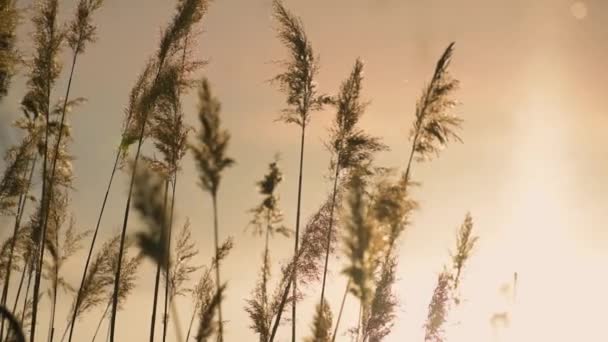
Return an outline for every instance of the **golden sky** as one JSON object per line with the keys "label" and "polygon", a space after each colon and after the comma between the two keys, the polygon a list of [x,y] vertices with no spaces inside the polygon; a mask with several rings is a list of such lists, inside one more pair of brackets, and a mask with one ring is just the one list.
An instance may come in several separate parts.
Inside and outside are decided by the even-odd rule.
{"label": "golden sky", "polygon": [[[448,327],[451,341],[607,341],[608,333],[602,326],[608,301],[606,267],[608,260],[608,157],[605,140],[608,116],[605,112],[608,50],[608,2],[601,0],[574,1],[570,0],[285,0],[286,5],[301,17],[321,61],[319,89],[333,94],[359,56],[365,61],[364,97],[372,101],[361,125],[373,134],[381,136],[392,149],[377,158],[382,166],[403,167],[409,152],[407,134],[413,118],[416,97],[432,72],[436,60],[450,41],[457,42],[452,72],[463,83],[456,112],[464,118],[463,144],[453,144],[434,162],[415,166],[413,177],[423,185],[413,193],[421,206],[401,244],[398,291],[401,304],[395,328],[386,341],[422,340],[424,318],[437,274],[448,259],[456,229],[469,210],[481,239],[462,284],[465,302]],[[295,221],[298,139],[298,129],[274,121],[283,105],[283,95],[266,82],[279,71],[272,61],[284,57],[284,50],[274,35],[270,0],[216,0],[205,19],[205,31],[197,40],[199,56],[210,60],[205,72],[223,105],[224,123],[233,135],[230,152],[238,164],[226,173],[220,194],[221,235],[235,237],[236,247],[222,269],[229,286],[225,303],[226,341],[252,340],[248,318],[243,308],[255,282],[263,243],[243,231],[250,217],[245,212],[259,201],[254,185],[276,152],[281,152],[285,178],[280,194],[288,225]],[[76,187],[72,209],[81,227],[93,229],[118,139],[128,92],[148,56],[154,51],[162,27],[173,13],[173,0],[108,0],[98,15],[99,41],[90,46],[78,65],[72,94],[90,99],[74,118]],[[323,144],[333,112],[316,113],[308,134],[304,170],[303,220],[313,213],[330,189],[325,177],[329,159]],[[212,245],[211,207],[207,196],[196,187],[196,172],[189,156],[178,185],[177,226],[190,217],[203,262],[209,261]],[[153,281],[152,266],[147,262],[140,272],[138,288],[118,317],[119,341],[143,341],[148,333]],[[126,198],[126,176],[120,175],[104,219],[102,239],[117,232]],[[15,118],[24,80],[18,77],[10,94],[1,105],[2,145],[16,140],[7,123]],[[340,260],[333,260],[329,292],[330,306],[337,311],[345,281]],[[307,334],[319,287],[306,289],[311,299],[300,306],[299,335]],[[495,333],[489,324],[491,314],[509,309],[513,317],[512,331]],[[513,272],[519,273],[517,304],[509,304],[498,289],[512,278]],[[102,312],[95,312],[77,326],[78,340],[87,341]],[[274,261],[290,255],[292,243],[278,238],[271,243]],[[190,122],[195,124],[196,100],[190,95],[183,104]],[[68,266],[73,285],[79,282],[82,257]],[[356,323],[357,304],[350,298],[344,322]],[[189,300],[179,300],[182,324],[190,316]],[[62,10],[69,15],[76,1],[61,1]],[[65,317],[71,301],[65,298],[58,317]],[[22,27],[21,44],[27,52],[28,41],[23,39],[30,26]],[[128,227],[131,233],[142,227],[135,218]]]}

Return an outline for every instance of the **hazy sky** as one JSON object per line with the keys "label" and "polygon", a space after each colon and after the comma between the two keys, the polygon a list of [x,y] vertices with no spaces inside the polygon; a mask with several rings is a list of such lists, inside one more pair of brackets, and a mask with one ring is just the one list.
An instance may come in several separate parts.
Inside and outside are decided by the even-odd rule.
{"label": "hazy sky", "polygon": [[[456,229],[469,210],[481,239],[462,283],[465,302],[448,327],[453,342],[507,340],[506,336],[494,336],[489,325],[490,314],[510,308],[498,289],[519,272],[518,302],[513,311],[513,341],[608,341],[604,309],[608,303],[606,268],[608,261],[608,157],[605,140],[608,117],[605,111],[608,50],[608,1],[592,0],[576,3],[571,0],[308,0],[286,0],[286,5],[301,17],[321,61],[320,90],[333,94],[359,56],[365,61],[364,97],[372,100],[361,126],[381,138],[393,149],[378,156],[379,165],[402,168],[410,148],[406,137],[413,120],[415,101],[447,43],[457,42],[452,71],[462,83],[457,111],[465,120],[462,144],[451,145],[437,161],[415,166],[412,176],[423,184],[412,193],[421,204],[400,246],[398,295],[401,301],[397,323],[387,341],[421,341],[424,319],[436,277],[449,256]],[[205,32],[196,40],[198,55],[210,61],[204,72],[223,104],[223,121],[232,134],[230,152],[238,164],[227,172],[219,196],[221,236],[235,236],[236,247],[221,269],[229,285],[225,307],[226,341],[253,340],[243,302],[253,289],[264,243],[243,231],[250,218],[246,211],[259,201],[254,185],[276,152],[281,152],[285,178],[280,194],[287,224],[294,225],[299,135],[297,128],[275,122],[285,97],[265,81],[279,71],[271,62],[286,56],[274,33],[270,0],[216,0],[205,19]],[[174,0],[108,0],[97,16],[99,39],[78,62],[72,94],[90,99],[73,118],[76,189],[72,196],[72,210],[82,229],[93,229],[114,155],[129,90],[148,56],[155,51],[160,30],[173,13]],[[200,262],[208,263],[212,249],[212,219],[209,197],[199,190],[192,160],[188,155],[178,184],[177,227],[189,216],[201,254]],[[304,173],[303,220],[318,207],[330,187],[325,179],[329,158],[323,144],[334,112],[328,111],[314,115],[307,139]],[[148,335],[153,282],[152,265],[147,262],[139,274],[139,285],[118,319],[118,341],[141,341]],[[17,78],[9,95],[0,105],[1,147],[18,139],[8,125],[18,114],[17,106],[23,93],[23,78]],[[126,178],[123,173],[116,182],[103,223],[103,239],[117,232],[126,198]],[[337,311],[346,279],[339,274],[343,261],[333,259],[329,295],[332,310]],[[313,305],[318,299],[319,285],[305,290],[311,299],[300,306],[299,336],[308,335]],[[78,341],[87,341],[102,313],[95,311],[77,326]],[[275,262],[291,254],[292,241],[278,238],[272,242],[272,257]],[[67,268],[72,284],[79,282],[83,258],[77,258]],[[196,100],[191,95],[183,103],[189,122],[196,124]],[[356,323],[357,302],[349,297],[344,323]],[[190,300],[179,300],[182,325],[190,318]],[[30,24],[26,21],[21,30],[20,45],[28,52]],[[72,300],[63,296],[59,316],[62,323]],[[71,15],[75,1],[60,1],[64,15]],[[134,214],[128,230],[133,233],[141,227]],[[283,327],[280,341],[287,341],[287,327]],[[65,82],[59,83],[55,99],[65,88]],[[45,314],[38,331],[46,332]],[[18,1],[25,7],[32,1]]]}

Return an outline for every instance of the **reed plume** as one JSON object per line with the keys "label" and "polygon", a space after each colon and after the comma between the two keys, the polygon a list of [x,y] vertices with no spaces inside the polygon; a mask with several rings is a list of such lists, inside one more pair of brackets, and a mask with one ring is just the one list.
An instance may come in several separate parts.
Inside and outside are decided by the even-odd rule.
{"label": "reed plume", "polygon": [[92,260],[90,267],[80,290],[76,295],[71,305],[70,313],[76,312],[76,315],[71,315],[68,319],[67,325],[62,337],[61,341],[65,340],[66,334],[73,323],[74,318],[78,319],[100,305],[107,303],[107,299],[110,295],[110,291],[113,280],[113,268],[111,262],[112,255],[118,251],[119,236],[115,236],[104,243]]}
{"label": "reed plume", "polygon": [[458,104],[452,97],[453,93],[459,87],[459,82],[450,75],[448,68],[451,62],[455,43],[451,43],[437,62],[434,73],[430,82],[423,90],[422,94],[416,103],[415,120],[410,132],[410,138],[412,142],[412,146],[405,173],[406,181],[410,180],[410,171],[413,159],[420,161],[427,160],[438,154],[451,140],[462,141],[456,131],[461,125],[463,120],[451,114],[450,110]]}
{"label": "reed plume", "polygon": [[[219,288],[211,298],[209,302],[204,303],[204,304],[200,311],[199,326],[197,334],[195,338],[195,342],[204,342],[208,341],[209,337],[214,333],[216,329],[216,325],[214,323],[214,316],[216,311],[216,307],[219,306],[222,300],[223,292],[226,286],[220,286]],[[218,326],[221,326],[221,321],[217,321],[219,322]],[[218,338],[221,338],[221,335],[218,335]]]}
{"label": "reed plume", "polygon": [[425,324],[425,341],[432,342],[440,342],[445,341],[444,330],[444,324],[447,322],[450,308],[454,305],[460,305],[460,297],[458,293],[462,274],[466,262],[470,257],[479,237],[473,235],[473,221],[471,215],[467,212],[464,221],[457,232],[456,251],[452,253],[452,263],[451,268],[444,266],[443,271],[439,274],[437,284],[433,296],[429,305],[427,320]]}
{"label": "reed plume", "polygon": [[190,289],[185,288],[185,284],[191,279],[192,274],[202,267],[192,265],[192,261],[198,254],[198,250],[196,249],[196,245],[192,240],[192,233],[189,220],[187,221],[182,228],[177,238],[175,247],[173,261],[169,274],[169,301],[178,296],[184,296],[190,293]]}
{"label": "reed plume", "polygon": [[0,101],[7,95],[11,79],[15,72],[20,61],[20,57],[16,47],[16,30],[19,23],[19,12],[16,6],[16,0],[0,0]]}
{"label": "reed plume", "polygon": [[377,223],[369,207],[369,199],[366,193],[364,181],[360,175],[354,174],[349,185],[350,188],[346,206],[343,212],[344,238],[343,236],[345,254],[349,260],[349,264],[343,271],[351,280],[351,285],[350,290],[360,301],[363,307],[366,307],[372,298],[374,290],[374,274],[379,257],[385,243],[377,227]]}
{"label": "reed plume", "polygon": [[[122,253],[125,257],[121,259],[122,266],[119,268],[122,275],[120,279],[120,291],[118,299],[118,310],[122,310],[126,301],[135,288],[137,277],[137,272],[143,259],[139,253],[132,257],[128,257],[128,252],[133,244],[134,240],[129,238],[125,242]],[[109,246],[106,260],[104,260],[105,267],[109,268],[111,275],[110,283],[105,293],[111,294],[113,289],[113,285],[116,273],[118,269],[119,252],[118,248],[111,248],[115,246]],[[106,306],[99,322],[93,338],[95,341],[100,326],[108,315],[113,303],[113,296],[106,296]],[[120,242],[120,235],[110,240],[110,244],[118,246]],[[116,239],[116,243],[111,242]]]}
{"label": "reed plume", "polygon": [[[298,251],[297,255],[291,257],[287,263],[282,266],[280,283],[271,303],[272,312],[275,316],[269,341],[274,341],[285,307],[288,303],[292,303],[301,298],[301,294],[297,292],[289,296],[290,290],[293,283],[292,278],[296,268],[299,275],[299,280],[301,284],[306,285],[320,280],[324,264],[324,259],[327,243],[326,244],[327,232],[329,226],[331,206],[331,197],[329,196],[314,214],[308,220],[301,238],[302,244]],[[332,254],[336,237],[333,235],[330,253]]]}
{"label": "reed plume", "polygon": [[204,327],[204,334],[206,339],[214,332],[215,326],[213,322],[215,310],[218,303],[214,303],[218,300],[216,290],[217,286],[215,285],[211,275],[212,271],[215,270],[217,264],[223,260],[234,246],[232,239],[228,239],[220,245],[217,255],[213,257],[209,267],[202,267],[202,274],[191,292],[194,305],[194,309],[190,321],[185,341],[189,341],[194,321],[197,316],[203,323],[199,325],[199,331],[198,335],[200,335],[200,327]]}
{"label": "reed plume", "polygon": [[452,267],[454,271],[454,288],[458,289],[461,276],[465,263],[469,258],[478,240],[477,236],[472,235],[473,225],[473,220],[471,214],[467,213],[464,221],[458,231],[456,246],[456,251],[452,253]]}
{"label": "reed plume", "polygon": [[218,302],[217,305],[219,324],[218,329],[218,341],[223,342],[222,303],[220,274],[219,251],[219,230],[217,200],[219,187],[221,180],[222,172],[235,163],[233,159],[227,156],[227,148],[230,140],[230,136],[229,132],[221,127],[220,111],[221,107],[219,100],[212,95],[209,83],[207,79],[203,79],[200,85],[199,92],[199,113],[198,117],[201,124],[201,128],[197,133],[197,143],[190,146],[199,172],[200,184],[203,190],[209,193],[212,200],[214,223],[214,241],[217,263],[215,267]]}
{"label": "reed plume", "polygon": [[36,146],[31,136],[25,136],[19,144],[8,149],[5,155],[4,159],[6,166],[0,182],[0,215],[18,215],[26,188],[28,187],[28,176]]}
{"label": "reed plume", "polygon": [[328,302],[324,302],[317,305],[317,306],[312,326],[312,336],[304,340],[307,342],[331,342],[332,315]]}
{"label": "reed plume", "polygon": [[447,320],[450,295],[449,293],[450,289],[451,275],[448,271],[444,270],[439,275],[437,281],[430,304],[429,304],[427,320],[425,324],[425,341],[432,342],[440,342],[444,341],[444,332],[443,325]]}

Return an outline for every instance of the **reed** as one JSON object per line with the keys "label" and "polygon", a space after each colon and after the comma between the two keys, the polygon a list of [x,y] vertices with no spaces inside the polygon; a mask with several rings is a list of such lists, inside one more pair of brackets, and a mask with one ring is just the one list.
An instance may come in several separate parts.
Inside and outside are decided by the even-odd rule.
{"label": "reed", "polygon": [[291,231],[282,224],[283,220],[283,215],[278,205],[279,199],[277,192],[278,186],[282,180],[282,173],[278,165],[278,156],[276,156],[274,161],[269,164],[269,169],[262,179],[257,183],[259,192],[262,196],[262,202],[257,206],[249,211],[254,215],[248,227],[252,229],[255,236],[265,236],[262,260],[262,265],[256,286],[250,298],[246,300],[247,305],[245,309],[247,312],[252,322],[250,328],[258,334],[260,342],[267,342],[269,339],[272,319],[276,313],[276,305],[271,305],[268,290],[271,274],[269,242],[270,238],[276,235],[287,237],[291,236]]}
{"label": "reed", "polygon": [[217,201],[219,188],[223,171],[236,162],[226,154],[230,138],[229,132],[221,127],[220,111],[221,107],[219,100],[212,95],[208,79],[203,79],[199,88],[199,113],[198,117],[202,127],[197,133],[197,143],[190,146],[199,172],[200,185],[204,191],[209,193],[212,201],[213,212],[214,244],[217,263],[215,266],[216,278],[215,282],[217,287],[216,293],[218,302],[216,306],[218,313],[219,325],[218,329],[219,333],[218,342],[223,342],[222,292],[220,288],[222,284],[220,280],[219,235],[219,222]]}

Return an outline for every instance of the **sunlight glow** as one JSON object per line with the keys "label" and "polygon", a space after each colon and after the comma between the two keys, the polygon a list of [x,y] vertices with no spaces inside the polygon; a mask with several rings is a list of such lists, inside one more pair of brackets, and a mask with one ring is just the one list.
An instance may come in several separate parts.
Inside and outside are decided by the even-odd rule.
{"label": "sunlight glow", "polygon": [[574,17],[579,20],[582,20],[586,18],[588,14],[588,9],[585,3],[581,1],[576,1],[578,2],[573,3],[570,9],[571,12]]}

